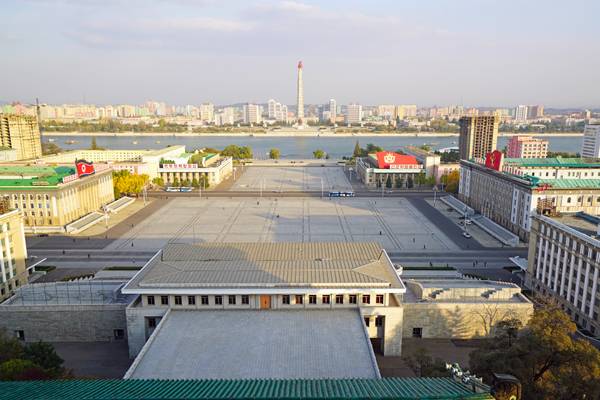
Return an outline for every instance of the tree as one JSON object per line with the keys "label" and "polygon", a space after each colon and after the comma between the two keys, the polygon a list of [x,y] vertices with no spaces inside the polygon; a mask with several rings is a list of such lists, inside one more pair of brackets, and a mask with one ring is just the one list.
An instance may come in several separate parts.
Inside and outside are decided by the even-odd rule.
{"label": "tree", "polygon": [[91,140],[91,143],[90,150],[106,150],[103,148],[98,146],[96,141],[96,137],[94,135]]}
{"label": "tree", "polygon": [[418,377],[443,377],[448,375],[444,362],[440,358],[433,359],[427,349],[420,346],[413,354],[405,358],[408,365]]}
{"label": "tree", "polygon": [[414,183],[412,175],[409,175],[407,179],[407,186],[408,188],[412,188],[414,187]]}
{"label": "tree", "polygon": [[516,338],[518,331],[522,328],[522,324],[520,320],[516,318],[512,318],[500,321],[496,324],[497,331],[497,336],[501,337],[506,337],[508,341],[508,346],[511,347],[512,345],[512,339]]}
{"label": "tree", "polygon": [[355,144],[355,145],[353,153],[353,157],[357,158],[358,157],[362,157],[363,151],[359,144],[359,143],[358,139]]}
{"label": "tree", "polygon": [[371,143],[368,143],[366,147],[365,155],[372,154],[370,153],[375,153],[384,151],[384,149]]}
{"label": "tree", "polygon": [[164,187],[164,182],[163,178],[159,177],[155,177],[152,181],[153,184],[160,187]]}
{"label": "tree", "polygon": [[[523,398],[532,400],[553,399],[594,399],[600,397],[600,352],[585,340],[575,338],[576,326],[564,312],[555,304],[542,301],[542,305],[537,308],[527,326],[513,334],[502,333],[496,338],[471,353],[469,365],[477,375],[489,380],[494,372],[511,373],[520,380],[523,386]],[[514,322],[507,320],[505,324],[498,324],[498,329],[516,329]]]}
{"label": "tree", "polygon": [[404,180],[402,176],[399,176],[396,180],[396,188],[402,188],[404,183]]}
{"label": "tree", "polygon": [[42,368],[31,361],[22,359],[11,359],[0,364],[0,380],[6,381],[39,380],[47,379],[51,378]]}
{"label": "tree", "polygon": [[178,187],[180,186],[180,182],[178,178],[176,176],[173,181],[173,186]]}
{"label": "tree", "polygon": [[449,173],[442,176],[440,180],[445,186],[445,191],[449,193],[458,193],[458,188],[460,176],[458,170],[454,170]]}
{"label": "tree", "polygon": [[23,356],[23,348],[21,342],[14,337],[10,336],[4,331],[0,329],[0,364],[11,359],[22,358]]}
{"label": "tree", "polygon": [[388,187],[388,189],[392,187],[392,180],[390,175],[388,173],[387,179],[385,185],[387,189]]}
{"label": "tree", "polygon": [[53,143],[47,142],[49,143],[44,142],[43,144],[42,142],[42,154],[45,155],[57,154],[63,152],[63,149],[61,148],[57,145]]}
{"label": "tree", "polygon": [[42,368],[51,375],[56,376],[60,376],[64,371],[63,366],[64,360],[60,358],[51,344],[40,341],[36,343],[31,343],[24,347],[24,359],[31,361]]}
{"label": "tree", "polygon": [[192,180],[191,185],[192,187],[197,188],[200,186],[198,179],[194,177]]}
{"label": "tree", "polygon": [[424,172],[421,172],[415,176],[415,183],[419,186],[425,184],[426,180],[426,176]]}
{"label": "tree", "polygon": [[271,148],[269,151],[269,158],[272,159],[279,159],[280,157],[280,150],[276,148]]}
{"label": "tree", "polygon": [[120,197],[123,195],[139,195],[142,191],[144,187],[148,184],[149,180],[148,175],[144,174],[140,175],[136,174],[132,174],[127,170],[113,172],[113,182],[115,197]]}
{"label": "tree", "polygon": [[181,183],[181,185],[185,187],[189,187],[191,184],[189,180],[188,179],[184,179]]}
{"label": "tree", "polygon": [[318,149],[314,151],[313,152],[313,157],[316,159],[323,159],[325,156],[325,152],[323,150],[319,149]]}
{"label": "tree", "polygon": [[227,145],[220,154],[224,156],[231,157],[236,160],[245,159],[251,159],[253,156],[252,149],[248,146]]}

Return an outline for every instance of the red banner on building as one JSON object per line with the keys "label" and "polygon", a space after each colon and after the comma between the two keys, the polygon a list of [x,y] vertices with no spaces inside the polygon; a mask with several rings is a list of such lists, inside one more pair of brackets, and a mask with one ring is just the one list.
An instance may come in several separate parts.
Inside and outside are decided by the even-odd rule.
{"label": "red banner on building", "polygon": [[82,177],[94,174],[95,172],[94,166],[92,162],[89,162],[85,160],[76,160],[76,165],[77,173],[78,177]]}
{"label": "red banner on building", "polygon": [[378,152],[376,153],[378,164],[378,168],[383,169],[415,168],[419,168],[420,165],[414,156],[407,155],[403,155],[393,152]]}
{"label": "red banner on building", "polygon": [[485,164],[486,167],[492,169],[499,171],[501,170],[501,166],[502,162],[503,154],[502,152],[498,150],[494,150],[486,155]]}

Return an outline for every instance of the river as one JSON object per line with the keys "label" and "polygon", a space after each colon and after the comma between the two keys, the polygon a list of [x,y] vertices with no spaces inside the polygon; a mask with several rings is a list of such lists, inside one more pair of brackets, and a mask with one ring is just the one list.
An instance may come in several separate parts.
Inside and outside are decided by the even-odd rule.
{"label": "river", "polygon": [[[281,153],[281,157],[291,159],[312,158],[312,152],[317,149],[321,149],[335,159],[351,155],[357,140],[362,147],[372,143],[387,150],[395,151],[404,146],[411,145],[420,146],[425,144],[429,145],[434,149],[457,146],[458,137],[390,137],[372,136],[350,137],[313,137],[307,136],[285,137],[229,137],[225,136],[207,137],[190,137],[156,136],[132,137],[96,136],[96,142],[99,147],[111,149],[156,149],[172,145],[186,145],[188,151],[203,147],[208,147],[221,149],[230,144],[252,147],[255,158],[265,159],[270,148],[278,148]],[[44,143],[53,138],[54,143],[65,150],[82,149],[89,148],[91,143],[91,136],[81,137],[66,136],[52,136],[43,138]],[[579,152],[581,148],[582,136],[576,137],[547,137],[550,151]],[[498,137],[498,148],[502,150],[507,144],[509,137]],[[76,140],[75,144],[66,144],[70,140]]]}

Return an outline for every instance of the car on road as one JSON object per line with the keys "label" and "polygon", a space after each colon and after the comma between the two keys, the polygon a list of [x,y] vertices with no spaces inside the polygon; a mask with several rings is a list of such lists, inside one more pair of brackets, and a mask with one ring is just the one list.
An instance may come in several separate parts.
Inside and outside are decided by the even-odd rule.
{"label": "car on road", "polygon": [[467,238],[471,238],[472,236],[472,235],[465,231],[463,231],[462,234],[463,237]]}

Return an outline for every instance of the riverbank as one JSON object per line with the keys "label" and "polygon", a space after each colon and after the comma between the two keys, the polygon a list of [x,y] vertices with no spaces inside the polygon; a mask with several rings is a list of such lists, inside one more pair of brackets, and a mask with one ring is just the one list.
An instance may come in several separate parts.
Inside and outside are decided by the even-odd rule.
{"label": "riverbank", "polygon": [[[341,133],[312,131],[288,131],[271,131],[262,133],[250,132],[218,132],[212,133],[204,132],[200,133],[194,132],[119,132],[115,133],[111,132],[43,132],[43,136],[60,136],[71,135],[75,137],[90,137],[94,136],[103,137],[181,137],[185,138],[204,137],[259,137],[263,138],[276,137],[319,137],[334,138],[338,137],[342,138],[353,137],[395,137],[400,138],[423,137],[458,137],[459,133],[421,132],[357,132],[349,133],[345,132]],[[534,133],[500,132],[499,137],[523,136],[546,137],[580,137],[584,134],[580,132],[569,133],[561,132]]]}

